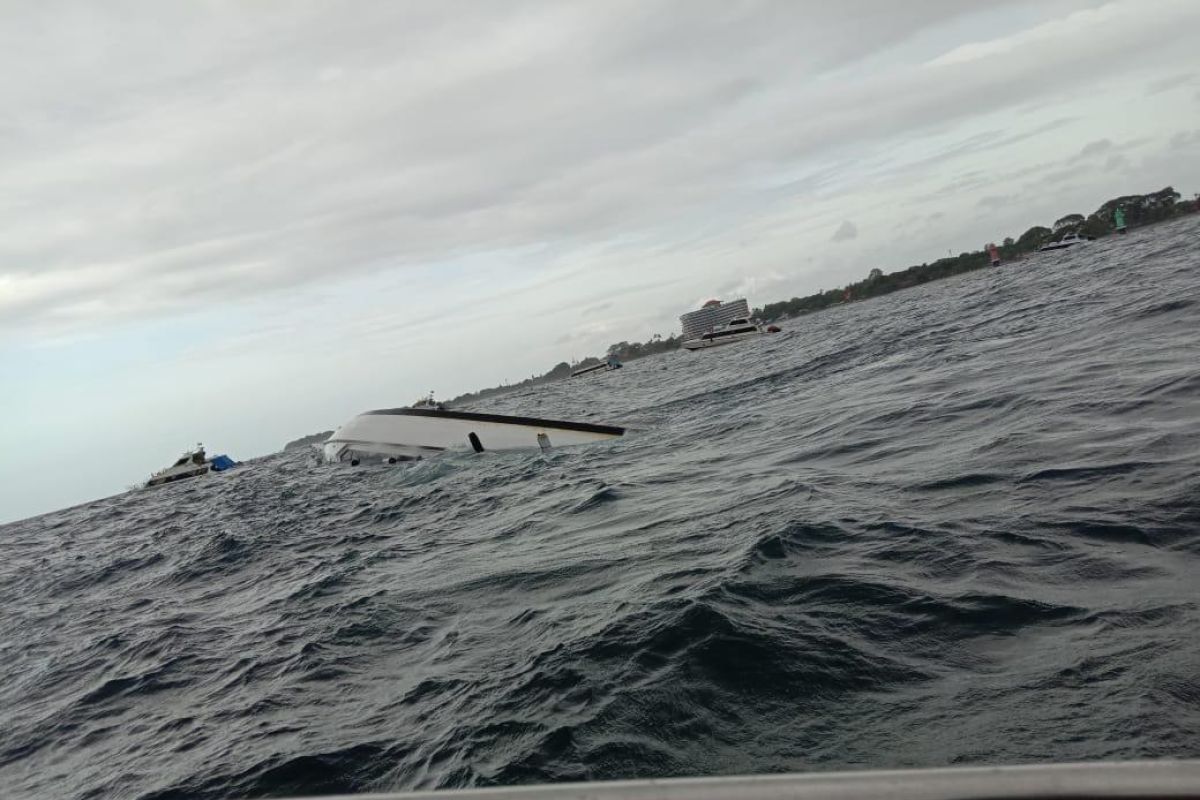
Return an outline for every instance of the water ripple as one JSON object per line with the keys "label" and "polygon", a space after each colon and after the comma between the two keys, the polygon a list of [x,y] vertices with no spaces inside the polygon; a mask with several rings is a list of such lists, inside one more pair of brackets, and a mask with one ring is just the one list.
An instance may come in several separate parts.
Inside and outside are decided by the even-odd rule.
{"label": "water ripple", "polygon": [[785,333],[741,346],[635,361],[619,372],[512,393],[495,401],[492,410],[628,423],[630,436],[589,448],[529,454],[460,454],[407,466],[326,467],[302,452],[273,455],[217,478],[122,495],[1,528],[0,781],[6,798],[217,798],[569,780],[839,768],[1200,755],[1196,579],[1200,549],[1199,286],[1194,268],[1195,218],[1046,258],[1038,258],[793,320]]}

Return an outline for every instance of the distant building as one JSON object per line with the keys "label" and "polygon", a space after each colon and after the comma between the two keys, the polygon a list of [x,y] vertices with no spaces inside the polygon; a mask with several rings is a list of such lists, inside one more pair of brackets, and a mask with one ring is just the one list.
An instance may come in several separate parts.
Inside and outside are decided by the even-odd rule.
{"label": "distant building", "polygon": [[715,300],[710,300],[699,310],[687,313],[680,317],[682,329],[682,340],[687,341],[698,338],[703,334],[721,325],[725,325],[736,319],[748,319],[751,314],[746,299],[739,299],[725,303]]}

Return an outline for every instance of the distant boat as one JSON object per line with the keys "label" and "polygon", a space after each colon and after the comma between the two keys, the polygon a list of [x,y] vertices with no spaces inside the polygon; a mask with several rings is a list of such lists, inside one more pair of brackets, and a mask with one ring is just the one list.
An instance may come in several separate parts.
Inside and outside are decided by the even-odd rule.
{"label": "distant boat", "polygon": [[1039,252],[1050,251],[1068,248],[1075,245],[1092,241],[1093,237],[1080,235],[1074,232],[1064,235],[1060,240],[1049,242],[1039,248]]}
{"label": "distant boat", "polygon": [[594,443],[622,436],[626,430],[621,427],[589,423],[448,410],[442,407],[407,407],[369,411],[355,417],[334,432],[323,445],[324,458],[331,462],[350,461],[353,465],[361,456],[378,456],[391,462],[421,459],[454,450],[484,450],[548,449],[555,447]]}
{"label": "distant boat", "polygon": [[220,455],[210,459],[206,455],[204,447],[198,444],[195,450],[187,452],[171,466],[154,473],[146,483],[146,487],[154,487],[184,479],[198,477],[213,472],[220,472],[235,466],[236,462],[226,455]]}
{"label": "distant boat", "polygon": [[688,350],[695,350],[718,346],[756,337],[766,333],[763,327],[746,319],[734,319],[728,323],[703,334],[696,338],[683,342],[681,346]]}
{"label": "distant boat", "polygon": [[571,377],[577,377],[601,371],[610,371],[619,369],[623,366],[619,359],[614,355],[610,355],[604,362],[577,369],[571,372]]}

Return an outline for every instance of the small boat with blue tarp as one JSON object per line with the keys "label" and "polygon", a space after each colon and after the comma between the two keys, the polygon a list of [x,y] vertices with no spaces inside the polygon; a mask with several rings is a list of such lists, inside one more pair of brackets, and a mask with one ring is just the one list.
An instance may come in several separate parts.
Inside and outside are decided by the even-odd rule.
{"label": "small boat with blue tarp", "polygon": [[160,486],[180,480],[197,477],[213,472],[222,472],[236,466],[238,462],[226,455],[219,455],[208,459],[203,445],[198,444],[195,450],[188,451],[169,467],[154,473],[146,483],[146,487]]}

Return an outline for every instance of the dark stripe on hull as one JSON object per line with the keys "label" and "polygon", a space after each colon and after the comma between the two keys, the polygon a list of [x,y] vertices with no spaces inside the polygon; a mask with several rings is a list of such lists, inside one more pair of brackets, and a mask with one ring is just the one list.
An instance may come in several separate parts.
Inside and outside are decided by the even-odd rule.
{"label": "dark stripe on hull", "polygon": [[747,327],[738,329],[704,334],[700,339],[704,341],[715,341],[725,337],[747,334],[754,334],[762,332],[754,327]]}
{"label": "dark stripe on hull", "polygon": [[395,415],[427,417],[437,419],[453,419],[491,423],[566,430],[618,436],[622,436],[626,430],[621,427],[579,422],[550,420],[538,418],[443,410],[408,408],[369,410],[363,415]]}
{"label": "dark stripe on hull", "polygon": [[325,443],[330,444],[343,445],[352,450],[358,445],[364,448],[374,446],[401,447],[413,450],[426,451],[432,454],[440,453],[444,452],[447,448],[422,445],[416,445],[370,440],[358,440],[336,439],[332,438]]}

